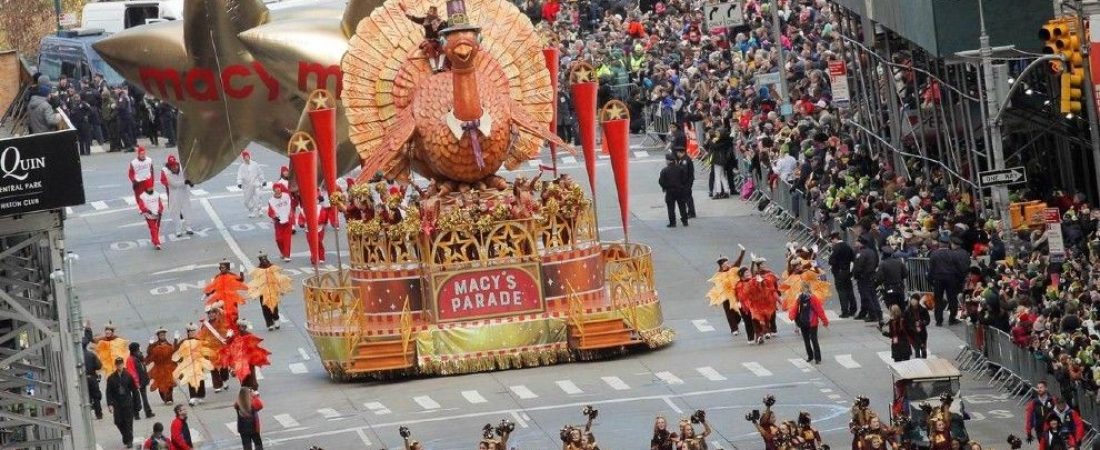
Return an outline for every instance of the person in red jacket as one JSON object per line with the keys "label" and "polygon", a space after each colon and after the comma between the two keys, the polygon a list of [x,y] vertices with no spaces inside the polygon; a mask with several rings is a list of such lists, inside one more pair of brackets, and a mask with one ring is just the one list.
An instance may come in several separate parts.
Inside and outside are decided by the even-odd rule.
{"label": "person in red jacket", "polygon": [[274,221],[275,240],[280,253],[285,263],[290,261],[293,223],[290,218],[292,209],[289,196],[286,192],[286,188],[276,184],[273,189],[273,196],[269,199],[268,206],[268,216]]}
{"label": "person in red jacket", "polygon": [[132,189],[136,200],[140,203],[140,195],[154,185],[154,172],[153,161],[146,156],[146,151],[143,146],[138,146],[136,152],[136,158],[130,161],[128,165],[128,177],[132,184]]}
{"label": "person in red jacket", "polygon": [[187,423],[188,413],[186,405],[179,404],[174,407],[175,418],[171,424],[170,433],[169,450],[193,450],[193,445],[190,433],[190,429]]}
{"label": "person in red jacket", "polygon": [[258,393],[247,387],[241,387],[237,400],[234,406],[237,414],[237,429],[242,441],[243,450],[253,450],[255,444],[255,449],[259,450],[263,449],[262,439],[260,433],[260,424],[258,412],[263,409],[263,404],[259,397]]}
{"label": "person in red jacket", "polygon": [[556,0],[550,0],[543,4],[542,11],[542,17],[544,21],[551,25],[555,23],[558,14],[561,8],[560,3]]}
{"label": "person in red jacket", "polygon": [[821,363],[821,351],[818,339],[818,327],[821,323],[827,328],[829,324],[821,299],[813,295],[811,283],[802,283],[801,291],[795,308],[789,308],[788,314],[790,319],[799,327],[807,353],[806,362]]}
{"label": "person in red jacket", "polygon": [[1068,440],[1074,443],[1078,443],[1083,441],[1085,434],[1084,424],[1078,412],[1069,406],[1064,397],[1059,397],[1055,399],[1055,405],[1050,414],[1058,418],[1060,425],[1060,434],[1067,437]]}
{"label": "person in red jacket", "polygon": [[161,243],[159,234],[161,218],[164,208],[163,202],[159,194],[155,192],[151,178],[145,187],[145,191],[138,196],[137,204],[140,214],[145,218],[150,234],[151,242],[156,250],[161,250]]}

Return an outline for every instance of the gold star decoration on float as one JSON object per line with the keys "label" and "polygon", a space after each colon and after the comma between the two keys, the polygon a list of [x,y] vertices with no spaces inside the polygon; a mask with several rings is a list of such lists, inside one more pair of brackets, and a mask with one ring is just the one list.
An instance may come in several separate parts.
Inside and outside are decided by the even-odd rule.
{"label": "gold star decoration on float", "polygon": [[588,63],[584,61],[577,61],[572,64],[569,70],[569,80],[571,84],[595,81],[593,77],[594,71],[593,67]]}
{"label": "gold star decoration on float", "polygon": [[629,119],[629,110],[625,103],[618,100],[611,100],[604,105],[599,112],[599,120],[601,123],[607,121]]}

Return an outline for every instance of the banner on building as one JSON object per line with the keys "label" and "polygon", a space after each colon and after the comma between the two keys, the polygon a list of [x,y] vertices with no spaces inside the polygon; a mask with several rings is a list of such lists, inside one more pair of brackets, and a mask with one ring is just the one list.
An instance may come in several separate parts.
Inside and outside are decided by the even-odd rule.
{"label": "banner on building", "polygon": [[[1094,96],[1094,101],[1098,108],[1100,108],[1100,26],[1095,27],[1089,27],[1089,53],[1091,77],[1090,81],[1094,86],[1093,92]],[[1100,14],[1089,16],[1089,23],[1096,24],[1100,24]]]}
{"label": "banner on building", "polygon": [[847,74],[846,63],[842,60],[829,61],[828,70],[832,94],[833,105],[838,108],[847,109],[850,105],[850,95]]}
{"label": "banner on building", "polygon": [[0,216],[27,213],[83,204],[85,202],[76,130],[68,130],[0,139]]}

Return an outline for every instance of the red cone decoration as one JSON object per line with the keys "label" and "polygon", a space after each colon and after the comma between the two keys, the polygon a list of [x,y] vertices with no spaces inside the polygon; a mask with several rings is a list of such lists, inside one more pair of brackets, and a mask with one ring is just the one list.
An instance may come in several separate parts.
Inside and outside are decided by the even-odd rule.
{"label": "red cone decoration", "polygon": [[298,183],[301,205],[306,219],[307,235],[307,241],[310,251],[312,264],[316,264],[319,260],[318,221],[318,200],[317,161],[317,144],[309,134],[304,132],[296,132],[290,139],[288,146],[288,153],[290,160],[290,167],[295,176]]}
{"label": "red cone decoration", "polygon": [[592,192],[595,193],[596,177],[595,167],[596,159],[595,149],[596,131],[596,106],[598,87],[598,83],[594,80],[595,72],[591,65],[583,61],[573,64],[570,70],[570,76],[572,99],[578,126],[587,171]]}
{"label": "red cone decoration", "polygon": [[[549,126],[550,133],[557,135],[557,128],[558,82],[560,63],[560,50],[556,47],[548,47],[543,49],[543,53],[548,71],[549,71],[552,91],[553,95],[552,106],[552,114]],[[554,168],[554,176],[557,177],[557,149],[554,143],[550,141],[549,146]]]}
{"label": "red cone decoration", "polygon": [[611,166],[613,171],[624,233],[624,238],[629,242],[629,168],[628,164],[629,138],[629,112],[625,104],[617,100],[611,100],[601,109],[600,114],[604,142],[610,155]]}
{"label": "red cone decoration", "polygon": [[335,129],[336,112],[333,97],[328,91],[319,89],[312,92],[307,103],[307,109],[313,129],[313,136],[316,141],[318,154],[324,179],[326,191],[331,194],[337,190],[336,182]]}

